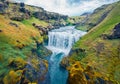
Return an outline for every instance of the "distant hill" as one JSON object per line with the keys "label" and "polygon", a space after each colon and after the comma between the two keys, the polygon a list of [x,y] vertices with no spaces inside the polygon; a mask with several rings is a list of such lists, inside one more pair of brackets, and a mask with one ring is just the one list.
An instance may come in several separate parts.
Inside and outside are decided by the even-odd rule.
{"label": "distant hill", "polygon": [[[76,27],[78,29],[87,30],[88,31],[92,28],[97,25],[105,19],[110,12],[111,10],[112,12],[112,10],[115,6],[115,4],[107,4],[109,5],[104,5],[94,10],[94,12],[88,15],[87,14],[83,21],[79,23]],[[82,18],[82,15],[81,16]]]}

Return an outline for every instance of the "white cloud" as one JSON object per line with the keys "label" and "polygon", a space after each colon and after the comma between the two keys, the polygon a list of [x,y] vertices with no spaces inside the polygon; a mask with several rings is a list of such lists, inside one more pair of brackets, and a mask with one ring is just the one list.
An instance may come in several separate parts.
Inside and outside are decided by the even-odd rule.
{"label": "white cloud", "polygon": [[[77,0],[78,2],[79,3],[75,2],[74,1],[76,0],[72,0],[72,4],[69,3],[69,0],[22,0],[23,1],[27,4],[32,5],[43,7],[44,9],[52,12],[56,12],[61,14],[70,15],[70,16],[73,15],[79,15],[85,12],[89,12],[94,10],[96,8],[104,4],[107,4],[112,3],[116,1],[120,1],[118,0],[80,0],[82,1]],[[17,0],[19,1],[21,0],[19,0]]]}

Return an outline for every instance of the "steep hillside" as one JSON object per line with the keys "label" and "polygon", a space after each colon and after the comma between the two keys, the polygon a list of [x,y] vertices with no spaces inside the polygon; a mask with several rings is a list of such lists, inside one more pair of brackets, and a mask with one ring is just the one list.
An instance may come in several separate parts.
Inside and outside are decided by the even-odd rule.
{"label": "steep hillside", "polygon": [[90,41],[88,42],[91,43],[101,38],[102,40],[101,35],[106,34],[111,34],[115,25],[117,25],[120,21],[119,20],[120,16],[118,15],[120,15],[119,6],[120,2],[116,3],[114,3],[115,7],[107,16],[102,22],[89,31],[87,35],[86,35],[82,38],[81,39],[79,43],[78,41],[75,46],[77,47],[77,43],[79,44],[83,44],[79,46],[83,47],[81,46],[85,47],[85,43],[87,48],[87,43],[84,42]]}
{"label": "steep hillside", "polygon": [[[120,9],[119,11],[120,6],[120,2],[119,2],[112,4],[112,7],[114,4],[114,7],[102,21],[98,25],[93,28],[84,36],[76,43],[71,51],[70,56],[67,58],[63,58],[68,60],[70,65],[71,66],[67,67],[69,71],[69,77],[68,82],[71,84],[73,84],[74,81],[76,81],[76,84],[92,84],[96,83],[101,84],[119,84],[120,82],[119,78],[120,78],[120,40],[119,35],[120,37],[120,30],[118,22],[119,24],[120,22]],[[63,60],[61,64],[66,65],[66,61]],[[114,36],[118,34],[117,38],[115,37]],[[114,37],[112,38],[108,38],[111,36],[112,36]],[[81,78],[81,80],[79,79],[77,78]]]}

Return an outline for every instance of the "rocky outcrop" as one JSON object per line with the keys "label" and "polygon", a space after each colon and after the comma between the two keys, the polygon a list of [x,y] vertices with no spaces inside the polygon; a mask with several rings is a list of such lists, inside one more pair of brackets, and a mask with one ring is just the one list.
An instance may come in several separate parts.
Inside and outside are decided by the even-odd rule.
{"label": "rocky outcrop", "polygon": [[[43,83],[47,84],[49,83],[48,78],[49,80],[48,69],[48,64],[47,60],[44,60],[45,57],[51,55],[51,52],[44,47],[43,46],[42,44],[37,43],[37,48],[32,49],[31,51],[31,55],[25,60],[19,57],[15,58],[11,58],[9,61],[8,68],[12,68],[12,70],[10,70],[7,74],[3,74],[6,76],[2,76],[5,78],[2,79],[3,81],[3,84],[24,84],[33,83],[31,82],[38,84],[43,84]],[[0,81],[1,82],[2,84],[2,81]],[[10,76],[10,80],[9,78]]]}
{"label": "rocky outcrop", "polygon": [[3,2],[5,1],[0,1],[0,14],[4,14],[5,13],[5,9],[7,9],[9,4],[9,2],[7,1]]}
{"label": "rocky outcrop", "polygon": [[0,3],[0,13],[4,13],[4,7],[3,3]]}
{"label": "rocky outcrop", "polygon": [[105,34],[100,35],[101,38],[106,39],[110,39],[108,40],[113,39],[120,39],[120,23],[119,23],[116,25],[115,26],[112,31],[111,33],[113,33],[111,35]]}
{"label": "rocky outcrop", "polygon": [[43,36],[44,35],[49,33],[47,32],[51,30],[55,28],[51,25],[47,26],[48,27],[43,27],[39,25],[36,25],[34,22],[32,25],[39,30],[41,35]]}
{"label": "rocky outcrop", "polygon": [[66,20],[68,17],[68,16],[57,14],[59,13],[48,12],[44,10],[40,12],[38,11],[33,13],[34,17],[39,18],[41,20],[58,20],[62,19]]}
{"label": "rocky outcrop", "polygon": [[109,36],[107,36],[109,40],[110,39],[120,39],[120,23],[118,23],[114,28],[112,34]]}
{"label": "rocky outcrop", "polygon": [[69,65],[69,61],[68,57],[64,57],[60,63],[60,66],[64,68],[67,68]]}
{"label": "rocky outcrop", "polygon": [[21,82],[25,83],[27,79],[28,83],[30,82],[39,83],[40,81],[40,83],[44,82],[48,72],[48,65],[47,61],[43,60],[42,60],[38,58],[38,60],[37,60],[33,58],[34,59],[29,60],[29,64],[27,65],[25,69],[26,69],[24,75],[24,80],[21,80]]}
{"label": "rocky outcrop", "polygon": [[13,69],[9,71],[7,75],[3,78],[3,84],[27,84],[33,82],[38,84],[40,83],[47,82],[45,81],[46,79],[44,78],[49,77],[48,74],[48,62],[46,60],[40,59],[41,58],[35,56],[31,56],[28,60],[28,62],[26,62],[22,59],[20,58],[12,60],[11,60],[9,65],[8,66],[8,67],[12,67]]}
{"label": "rocky outcrop", "polygon": [[[42,11],[38,11],[33,13],[34,17],[38,18],[38,19],[46,21],[51,24],[52,24],[52,26],[56,27],[54,28],[59,28],[59,27],[67,25],[67,23],[65,21],[67,20],[68,16],[59,14],[57,13],[49,12],[44,10]],[[54,22],[52,22],[50,21],[54,20]]]}
{"label": "rocky outcrop", "polygon": [[[31,11],[28,10],[24,7],[20,7],[14,3],[13,2],[14,5],[13,10],[11,12],[5,12],[8,14],[9,13],[10,14],[9,18],[10,16],[10,19],[18,21],[21,21],[25,19],[29,19],[32,15]],[[6,9],[9,10],[9,9],[10,8]],[[15,13],[12,13],[13,12]]]}

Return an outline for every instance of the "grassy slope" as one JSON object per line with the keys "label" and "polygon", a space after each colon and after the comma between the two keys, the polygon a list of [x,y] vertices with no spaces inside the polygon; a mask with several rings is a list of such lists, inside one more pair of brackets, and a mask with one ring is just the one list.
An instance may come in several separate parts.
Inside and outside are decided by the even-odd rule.
{"label": "grassy slope", "polygon": [[[120,2],[115,4],[115,7],[109,14],[105,19],[104,21],[103,21],[98,25],[88,32],[88,34],[83,37],[75,44],[73,48],[75,49],[76,48],[80,48],[78,47],[86,49],[87,53],[87,57],[83,58],[81,61],[85,66],[86,64],[96,68],[96,72],[98,72],[102,74],[103,78],[107,77],[107,80],[111,80],[115,82],[116,81],[120,83],[120,79],[119,81],[120,75],[120,64],[118,56],[117,52],[118,53],[119,51],[117,49],[120,45],[119,46],[120,40],[120,39],[109,40],[105,40],[100,37],[103,34],[110,34],[112,29],[114,28],[114,26],[120,22],[120,9],[119,11],[120,6]],[[96,56],[96,47],[99,43],[103,43],[105,48],[103,51],[101,51],[99,56]],[[77,56],[79,56],[78,54]],[[76,55],[75,56],[76,58]]]}
{"label": "grassy slope", "polygon": [[87,47],[88,45],[91,46],[91,45],[94,41],[98,40],[100,35],[107,33],[110,33],[110,30],[112,30],[116,24],[120,22],[120,9],[119,11],[120,4],[117,4],[117,5],[110,13],[105,19],[105,20],[100,23],[100,24],[95,27],[90,31],[89,30],[88,34],[83,37],[75,44],[74,48],[77,47]]}
{"label": "grassy slope", "polygon": [[36,23],[34,24],[39,25],[43,27],[47,27],[48,25],[48,23],[44,21],[37,19],[33,17],[27,20],[23,20],[22,23],[29,26],[32,26],[32,23]]}
{"label": "grassy slope", "polygon": [[[0,37],[1,35],[1,41],[6,42],[7,42],[13,45],[18,46],[17,42],[15,41],[18,40],[21,42],[18,44],[25,44],[26,45],[32,42],[32,38],[36,38],[37,37],[41,38],[39,34],[39,31],[31,26],[31,27],[28,28],[27,26],[19,22],[13,21],[8,20],[10,19],[6,20],[8,19],[6,18],[1,15],[0,18],[1,20],[0,25],[1,23],[1,27],[0,27],[3,32],[2,31]],[[9,23],[11,22],[15,23],[19,26],[17,27],[11,26]],[[38,39],[41,41],[42,41],[42,39]]]}
{"label": "grassy slope", "polygon": [[[11,70],[14,70],[14,67],[10,66],[12,67],[7,66],[12,62],[10,61],[16,60],[17,64],[18,62],[19,67],[24,67],[24,65],[26,62],[27,57],[31,56],[31,50],[32,48],[36,48],[36,44],[35,41],[36,39],[39,43],[43,42],[43,37],[41,36],[40,35],[39,31],[35,28],[33,27],[31,23],[34,22],[42,26],[47,26],[48,24],[46,22],[40,21],[34,18],[28,19],[30,20],[25,20],[21,23],[22,22],[13,21],[6,17],[2,15],[0,15],[0,30],[3,32],[0,32],[0,76],[3,76],[1,77],[0,77],[0,81],[4,79],[1,79],[6,74]],[[12,27],[9,23],[11,22],[14,23],[18,25],[18,27],[15,27],[13,24]],[[17,66],[16,68],[18,68]]]}
{"label": "grassy slope", "polygon": [[70,17],[65,21],[69,24],[68,25],[76,24],[82,22],[84,20],[85,16],[72,16]]}

